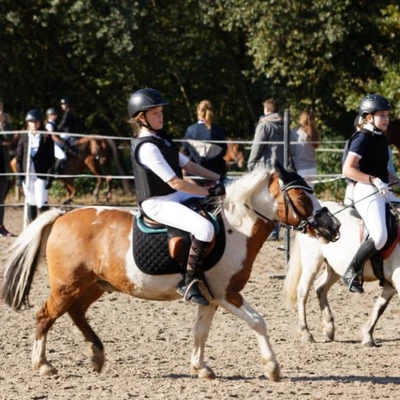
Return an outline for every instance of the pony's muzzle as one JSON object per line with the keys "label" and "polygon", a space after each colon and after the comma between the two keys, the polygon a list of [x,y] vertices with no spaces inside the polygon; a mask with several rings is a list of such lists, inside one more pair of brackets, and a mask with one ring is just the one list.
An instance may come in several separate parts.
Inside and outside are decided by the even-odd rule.
{"label": "pony's muzzle", "polygon": [[329,211],[327,207],[323,207],[315,212],[307,221],[310,226],[317,231],[318,235],[330,242],[336,242],[340,237],[340,228],[341,224],[339,220]]}

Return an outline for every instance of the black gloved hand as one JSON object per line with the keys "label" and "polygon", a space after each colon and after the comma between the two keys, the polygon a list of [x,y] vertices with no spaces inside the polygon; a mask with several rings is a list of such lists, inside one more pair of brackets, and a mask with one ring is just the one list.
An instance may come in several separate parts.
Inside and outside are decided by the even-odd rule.
{"label": "black gloved hand", "polygon": [[226,194],[225,188],[224,184],[220,182],[220,183],[217,184],[209,188],[208,189],[209,195],[214,197],[215,196],[222,196]]}
{"label": "black gloved hand", "polygon": [[16,185],[19,187],[23,186],[22,185],[23,179],[19,178],[16,178]]}

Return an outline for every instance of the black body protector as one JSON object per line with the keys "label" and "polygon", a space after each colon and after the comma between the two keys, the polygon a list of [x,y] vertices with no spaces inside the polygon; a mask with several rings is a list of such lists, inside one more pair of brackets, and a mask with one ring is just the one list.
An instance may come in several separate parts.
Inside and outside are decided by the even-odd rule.
{"label": "black body protector", "polygon": [[144,137],[142,138],[137,138],[132,140],[132,145],[131,149],[132,155],[132,165],[134,173],[136,185],[137,199],[139,206],[145,200],[154,196],[163,196],[174,192],[176,191],[172,188],[152,171],[140,163],[138,159],[138,152],[141,146],[145,143],[154,143],[160,150],[165,159],[178,177],[182,179],[182,170],[179,164],[179,150],[177,146],[171,142],[158,137]]}

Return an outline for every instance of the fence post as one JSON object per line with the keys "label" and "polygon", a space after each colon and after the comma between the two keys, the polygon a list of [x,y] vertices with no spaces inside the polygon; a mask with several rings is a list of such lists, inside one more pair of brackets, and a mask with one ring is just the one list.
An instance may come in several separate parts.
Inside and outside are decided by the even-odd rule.
{"label": "fence post", "polygon": [[29,189],[30,185],[30,168],[32,160],[31,155],[31,141],[29,135],[29,131],[27,135],[28,140],[27,147],[27,158],[25,176],[25,182],[23,183],[24,197],[24,221],[23,228],[25,229],[29,223],[28,214]]}
{"label": "fence post", "polygon": [[[285,169],[288,169],[290,164],[290,113],[288,109],[285,109],[284,112],[283,129],[284,127],[284,165]],[[287,266],[290,258],[290,228],[286,226],[284,237],[285,260]]]}

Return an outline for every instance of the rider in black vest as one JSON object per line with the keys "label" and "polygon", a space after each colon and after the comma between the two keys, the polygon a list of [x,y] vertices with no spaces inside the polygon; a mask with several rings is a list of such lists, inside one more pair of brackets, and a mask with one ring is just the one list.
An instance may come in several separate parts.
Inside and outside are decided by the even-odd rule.
{"label": "rider in black vest", "polygon": [[204,297],[198,285],[199,277],[203,261],[209,249],[214,233],[214,228],[211,222],[181,203],[191,197],[218,196],[225,194],[224,186],[220,183],[208,189],[186,180],[182,179],[182,168],[189,173],[214,181],[220,180],[221,176],[196,164],[180,153],[178,148],[163,130],[163,106],[168,105],[159,92],[153,89],[142,89],[132,94],[129,100],[128,109],[130,120],[135,138],[132,142],[131,156],[133,169],[135,176],[137,200],[141,211],[157,222],[177,228],[192,234],[193,238],[189,254],[186,274],[183,285],[179,285],[178,290],[188,300],[204,306],[209,305],[209,301]]}

